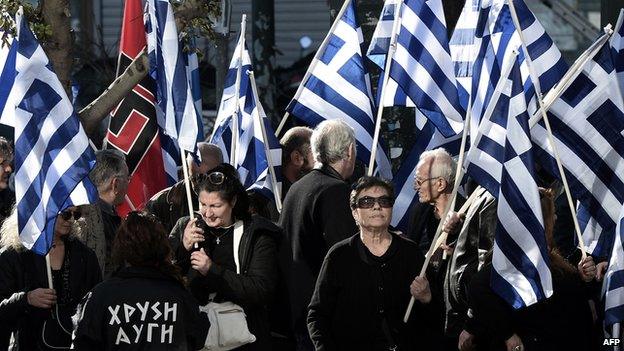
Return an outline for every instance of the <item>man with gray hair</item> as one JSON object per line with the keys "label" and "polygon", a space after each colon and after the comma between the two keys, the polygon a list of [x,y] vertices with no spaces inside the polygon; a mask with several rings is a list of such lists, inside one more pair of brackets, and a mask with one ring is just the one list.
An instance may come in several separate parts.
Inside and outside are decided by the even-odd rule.
{"label": "man with gray hair", "polygon": [[279,223],[285,235],[280,252],[280,261],[284,282],[287,286],[288,296],[281,301],[288,301],[289,306],[284,306],[290,313],[290,331],[294,332],[298,349],[309,350],[314,349],[308,335],[306,320],[307,310],[323,260],[329,248],[336,243],[353,235],[357,230],[349,205],[350,186],[344,181],[352,175],[354,169],[356,156],[356,143],[353,129],[341,120],[329,120],[321,123],[315,128],[311,137],[312,150],[317,167],[294,184],[286,195]]}
{"label": "man with gray hair", "polygon": [[86,245],[95,252],[102,271],[102,275],[105,279],[110,277],[115,269],[111,258],[112,244],[117,229],[122,221],[116,211],[116,207],[124,202],[130,179],[129,170],[123,153],[114,149],[96,151],[96,164],[88,176],[97,189],[99,198],[96,204],[92,205],[81,206],[83,217],[78,222],[82,232],[82,238]]}
{"label": "man with gray hair", "polygon": [[[165,188],[153,196],[146,205],[146,211],[156,216],[169,233],[179,218],[189,215],[188,211],[187,196],[184,181],[183,179],[171,187]],[[223,158],[222,151],[217,145],[205,142],[200,142],[197,145],[201,160],[199,165],[193,160],[192,156],[188,155],[187,162],[189,169],[189,175],[193,181],[198,174],[205,174],[223,162]],[[194,210],[199,210],[198,198],[194,191],[191,191],[191,200]]]}

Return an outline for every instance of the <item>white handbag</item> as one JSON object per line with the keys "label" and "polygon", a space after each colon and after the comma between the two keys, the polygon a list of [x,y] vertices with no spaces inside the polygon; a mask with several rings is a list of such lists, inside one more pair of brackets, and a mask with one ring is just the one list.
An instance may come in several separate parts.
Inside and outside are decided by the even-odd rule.
{"label": "white handbag", "polygon": [[[227,301],[220,303],[210,302],[204,306],[200,306],[200,311],[206,313],[210,322],[210,326],[203,350],[214,351],[227,351],[255,341],[256,337],[250,333],[243,308],[232,302]],[[236,221],[234,229],[234,236],[233,245],[235,262],[237,269],[237,273],[240,274],[240,267],[238,254],[238,250],[243,232],[243,221]]]}

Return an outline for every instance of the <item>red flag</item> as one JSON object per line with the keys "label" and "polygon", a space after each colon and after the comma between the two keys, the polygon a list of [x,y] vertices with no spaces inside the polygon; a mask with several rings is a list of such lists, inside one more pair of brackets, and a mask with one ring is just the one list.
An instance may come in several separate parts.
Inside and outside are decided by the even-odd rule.
{"label": "red flag", "polygon": [[[126,160],[131,176],[128,188],[128,197],[133,206],[138,209],[142,208],[153,195],[167,186],[155,109],[155,86],[153,81],[148,75],[127,95],[111,113],[111,117],[107,135],[107,148],[115,148],[126,154]],[[141,0],[126,0],[125,4],[117,71],[118,77],[126,68],[142,51],[146,46],[146,39]],[[118,214],[123,217],[130,211],[130,205],[126,202],[117,208]]]}

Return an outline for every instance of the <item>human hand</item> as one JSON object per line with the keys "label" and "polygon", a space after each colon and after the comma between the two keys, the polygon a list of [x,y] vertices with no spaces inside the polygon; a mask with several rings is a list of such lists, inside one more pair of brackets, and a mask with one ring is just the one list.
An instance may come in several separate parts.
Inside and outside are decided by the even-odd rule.
{"label": "human hand", "polygon": [[597,270],[596,271],[596,275],[595,279],[599,282],[601,282],[604,278],[604,276],[608,267],[608,262],[606,261],[602,262],[601,262],[596,265]]}
{"label": "human hand", "polygon": [[204,277],[208,272],[212,264],[212,260],[210,258],[205,252],[203,248],[198,251],[194,251],[191,255],[191,267],[196,270],[200,272]]}
{"label": "human hand", "polygon": [[524,351],[524,346],[521,339],[520,338],[517,334],[513,334],[510,338],[505,341],[505,346],[506,344],[507,351]]}
{"label": "human hand", "polygon": [[458,231],[461,227],[465,218],[465,214],[461,214],[453,211],[449,211],[444,221],[443,226],[443,231],[450,234]]}
{"label": "human hand", "polygon": [[27,300],[28,304],[35,307],[47,309],[52,307],[52,305],[56,303],[56,299],[57,299],[55,290],[53,289],[38,288],[27,292]]}
{"label": "human hand", "polygon": [[592,280],[596,277],[597,273],[597,268],[591,256],[586,256],[586,258],[581,260],[577,265],[578,271],[580,276],[583,281],[588,282]]}
{"label": "human hand", "polygon": [[191,251],[196,243],[203,242],[205,239],[203,235],[203,230],[199,227],[195,225],[197,218],[192,218],[187,224],[184,230],[182,239],[183,245],[187,251]]}
{"label": "human hand", "polygon": [[459,336],[458,345],[458,349],[461,351],[470,351],[474,349],[474,335],[473,335],[465,330],[462,330],[462,331]]}
{"label": "human hand", "polygon": [[432,298],[430,289],[428,281],[426,277],[416,277],[410,286],[410,291],[412,296],[416,299],[422,303],[429,303]]}

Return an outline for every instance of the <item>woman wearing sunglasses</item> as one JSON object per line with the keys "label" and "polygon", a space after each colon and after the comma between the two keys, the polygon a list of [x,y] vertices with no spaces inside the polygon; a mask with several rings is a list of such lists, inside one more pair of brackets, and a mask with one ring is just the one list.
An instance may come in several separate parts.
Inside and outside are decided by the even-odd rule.
{"label": "woman wearing sunglasses", "polygon": [[[349,199],[353,216],[359,228],[359,233],[333,246],[325,257],[309,308],[308,327],[311,338],[317,350],[431,350],[432,326],[428,325],[433,313],[431,291],[426,278],[417,278],[424,259],[415,243],[389,231],[394,201],[393,187],[387,182],[375,177],[362,177],[354,186]],[[411,296],[417,300],[407,325],[401,321]]]}
{"label": "woman wearing sunglasses", "polygon": [[76,207],[71,207],[60,213],[55,220],[53,243],[49,255],[54,289],[50,289],[48,283],[45,257],[26,249],[20,241],[18,232],[17,213],[15,209],[2,225],[0,244],[2,248],[0,255],[0,349],[7,349],[11,332],[15,333],[16,344],[11,349],[26,350],[48,350],[69,349],[71,342],[72,323],[71,317],[75,312],[78,304],[85,294],[101,281],[101,274],[96,255],[79,240],[76,229],[75,220],[81,217],[81,210]]}
{"label": "woman wearing sunglasses", "polygon": [[196,189],[198,193],[201,218],[181,218],[172,231],[170,238],[176,252],[177,262],[185,272],[194,269],[188,274],[190,289],[202,305],[207,303],[212,294],[216,294],[212,300],[216,302],[230,301],[244,308],[250,333],[255,335],[256,341],[240,348],[247,350],[270,350],[269,320],[266,307],[271,301],[277,282],[277,260],[276,244],[280,234],[279,228],[267,220],[258,216],[250,216],[248,210],[248,199],[244,188],[238,179],[238,174],[234,168],[227,164],[221,164],[199,179]]}

